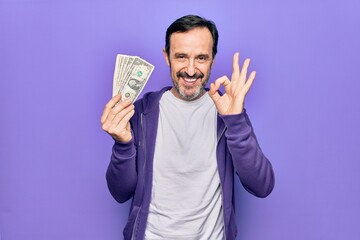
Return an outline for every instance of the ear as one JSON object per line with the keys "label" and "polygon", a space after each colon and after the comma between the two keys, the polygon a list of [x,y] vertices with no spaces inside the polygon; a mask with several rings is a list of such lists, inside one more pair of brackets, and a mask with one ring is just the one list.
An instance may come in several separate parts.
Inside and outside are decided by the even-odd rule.
{"label": "ear", "polygon": [[164,47],[163,50],[163,54],[166,62],[168,66],[170,66],[170,62],[169,57]]}

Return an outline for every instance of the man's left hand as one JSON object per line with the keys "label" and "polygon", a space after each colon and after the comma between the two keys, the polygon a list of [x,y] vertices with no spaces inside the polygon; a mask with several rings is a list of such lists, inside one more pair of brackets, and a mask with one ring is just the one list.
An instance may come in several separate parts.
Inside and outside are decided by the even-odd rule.
{"label": "man's left hand", "polygon": [[[223,115],[234,114],[240,114],[243,110],[245,97],[249,90],[255,78],[256,72],[252,71],[247,80],[247,73],[250,61],[250,59],[246,59],[243,64],[241,71],[239,65],[239,54],[238,52],[234,54],[233,61],[231,82],[226,75],[219,78],[213,83],[211,83],[210,87],[209,94],[213,101],[219,113]],[[223,85],[225,89],[225,94],[221,96],[218,92],[221,85]]]}

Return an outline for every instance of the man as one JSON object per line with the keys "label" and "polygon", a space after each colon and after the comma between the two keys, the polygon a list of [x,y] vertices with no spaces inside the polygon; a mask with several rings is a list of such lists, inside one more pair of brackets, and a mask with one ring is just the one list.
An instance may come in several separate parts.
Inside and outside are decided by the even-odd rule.
{"label": "man", "polygon": [[[214,23],[198,16],[189,15],[178,19],[168,27],[166,34],[166,43],[163,53],[170,70],[173,86],[164,88],[159,91],[145,94],[143,98],[133,104],[127,100],[120,102],[121,96],[115,96],[106,104],[101,120],[103,130],[109,133],[115,141],[110,163],[106,175],[109,191],[120,204],[132,198],[130,213],[124,232],[124,239],[235,239],[237,232],[234,211],[234,194],[233,190],[234,170],[247,191],[258,197],[266,197],[274,188],[274,176],[271,164],[261,151],[255,136],[249,119],[243,107],[245,97],[255,77],[255,72],[250,73],[247,79],[249,60],[246,58],[240,72],[238,52],[234,54],[231,80],[224,76],[211,83],[209,91],[205,89],[217,51],[218,33]],[[220,95],[218,91],[222,84],[225,89],[225,95]]]}

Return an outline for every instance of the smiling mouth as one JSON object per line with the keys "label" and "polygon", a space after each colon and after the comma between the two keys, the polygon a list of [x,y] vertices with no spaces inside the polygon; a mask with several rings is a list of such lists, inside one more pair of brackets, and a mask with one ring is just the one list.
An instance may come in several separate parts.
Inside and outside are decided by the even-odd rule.
{"label": "smiling mouth", "polygon": [[195,82],[198,78],[183,78],[185,82],[191,83]]}
{"label": "smiling mouth", "polygon": [[200,72],[198,72],[191,76],[189,75],[185,72],[178,72],[177,75],[177,77],[181,78],[186,83],[190,84],[194,84],[198,79],[201,79],[205,76]]}

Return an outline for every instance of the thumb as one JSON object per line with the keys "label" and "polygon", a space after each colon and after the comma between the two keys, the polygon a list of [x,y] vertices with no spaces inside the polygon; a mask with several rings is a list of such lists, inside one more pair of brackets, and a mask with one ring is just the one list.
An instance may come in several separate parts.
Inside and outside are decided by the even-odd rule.
{"label": "thumb", "polygon": [[212,83],[210,85],[209,95],[214,102],[216,102],[220,97],[219,92],[218,94],[218,90],[220,86],[220,83],[219,86],[216,86],[216,84]]}

